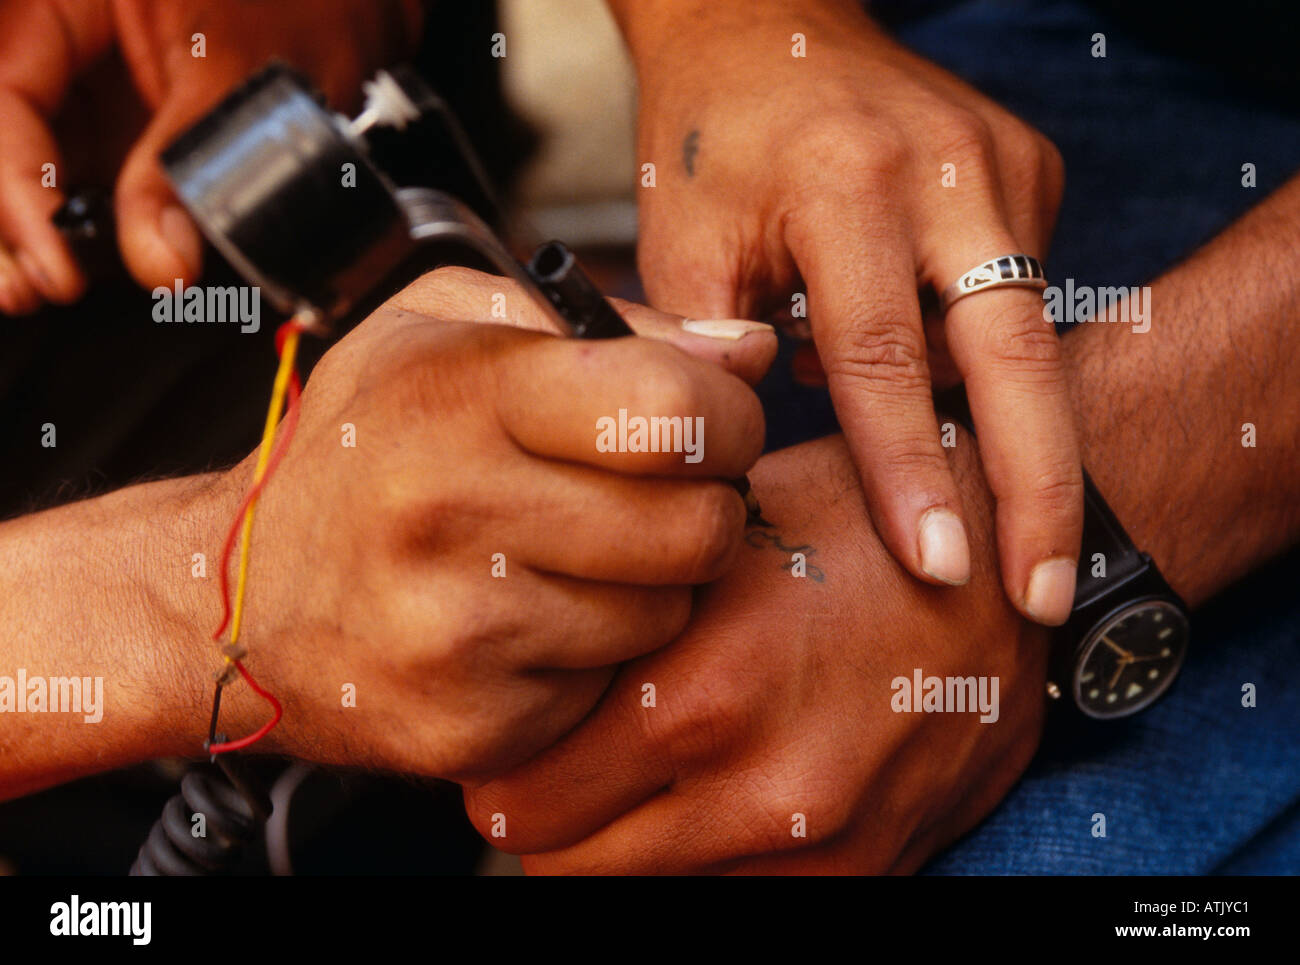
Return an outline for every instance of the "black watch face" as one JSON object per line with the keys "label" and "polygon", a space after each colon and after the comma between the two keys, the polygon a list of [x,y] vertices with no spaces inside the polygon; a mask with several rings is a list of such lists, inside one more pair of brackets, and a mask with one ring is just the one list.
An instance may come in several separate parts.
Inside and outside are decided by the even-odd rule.
{"label": "black watch face", "polygon": [[1094,628],[1077,652],[1073,689],[1076,704],[1084,714],[1096,718],[1118,718],[1138,712],[1156,700],[1170,685],[1177,674],[1186,651],[1189,633],[1188,623],[1180,609],[1168,601],[1155,599],[1135,603],[1113,614]]}

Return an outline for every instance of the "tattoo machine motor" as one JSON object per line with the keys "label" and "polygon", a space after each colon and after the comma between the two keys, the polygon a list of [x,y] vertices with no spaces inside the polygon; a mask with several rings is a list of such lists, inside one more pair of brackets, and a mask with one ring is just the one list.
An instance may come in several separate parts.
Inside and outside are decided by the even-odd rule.
{"label": "tattoo machine motor", "polygon": [[428,120],[440,121],[499,223],[505,222],[494,191],[459,124],[445,103],[409,68],[397,67],[364,84],[365,107],[355,119],[330,112],[307,81],[286,67],[275,63],[246,82],[171,145],[162,155],[162,165],[183,203],[211,243],[241,275],[282,312],[304,318],[307,329],[322,333],[344,319],[357,319],[436,264],[435,241],[467,245],[527,290],[564,333],[579,337],[613,337],[632,334],[561,243],[540,246],[527,263],[520,263],[468,204],[435,187],[398,185],[378,164],[368,142],[380,128],[402,131]]}

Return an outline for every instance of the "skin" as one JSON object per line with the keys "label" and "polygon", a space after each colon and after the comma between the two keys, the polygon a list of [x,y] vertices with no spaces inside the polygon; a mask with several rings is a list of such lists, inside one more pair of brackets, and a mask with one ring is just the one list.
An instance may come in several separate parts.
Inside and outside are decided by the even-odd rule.
{"label": "skin", "polygon": [[[856,0],[609,0],[636,63],[639,85],[638,155],[657,162],[657,184],[641,190],[638,259],[651,304],[679,314],[754,317],[791,309],[791,292],[806,292],[813,338],[876,531],[907,572],[930,583],[963,584],[970,576],[967,520],[957,481],[939,443],[930,385],[965,379],[995,503],[998,556],[1008,598],[1024,615],[1046,624],[1061,624],[1069,612],[1083,516],[1079,448],[1058,340],[1033,290],[1004,288],[961,300],[941,320],[926,300],[990,257],[1013,253],[1044,257],[1063,189],[1062,159],[1047,139],[952,75],[903,49],[872,23]],[[944,521],[941,539],[926,551],[922,523]],[[804,37],[806,57],[792,56],[794,34]],[[956,184],[944,186],[945,165],[951,165]]]}
{"label": "skin", "polygon": [[[689,620],[692,584],[718,578],[741,549],[745,510],[729,479],[747,472],[761,451],[764,421],[756,396],[719,361],[756,376],[772,361],[776,340],[769,331],[726,342],[669,332],[665,315],[628,309],[630,323],[666,337],[583,343],[503,326],[443,321],[402,306],[438,306],[449,318],[487,319],[501,290],[509,303],[526,300],[502,280],[446,269],[426,277],[331,348],[315,369],[304,393],[297,435],[258,507],[244,635],[250,671],[285,703],[285,719],[258,748],[328,763],[346,763],[466,780],[504,770],[551,743],[589,713],[620,663],[677,638]],[[76,777],[161,756],[199,753],[220,653],[209,637],[220,616],[216,569],[220,545],[252,476],[252,455],[230,471],[144,485],[0,524],[0,665],[5,671],[104,677],[104,718],[92,727],[75,714],[7,713],[0,734],[0,799]],[[700,415],[706,430],[702,462],[686,463],[680,453],[604,453],[595,448],[595,420],[622,407],[635,414]],[[223,699],[221,728],[232,737],[250,733],[266,719],[268,708],[240,683]],[[207,553],[207,578],[191,575],[195,552]],[[355,426],[356,448],[341,447],[343,423]],[[356,687],[356,709],[342,707],[343,684]],[[505,555],[506,578],[490,575],[496,553]]]}
{"label": "skin", "polygon": [[[70,183],[113,184],[119,246],[126,266],[144,287],[171,286],[176,278],[192,282],[201,270],[201,240],[196,228],[178,205],[157,161],[159,152],[245,78],[275,55],[312,77],[336,108],[354,107],[362,81],[378,67],[411,52],[423,14],[419,0],[203,0],[179,4],[157,0],[0,0],[0,314],[27,314],[47,302],[66,304],[80,298],[86,282],[68,247],[50,222]],[[42,165],[55,163],[56,185],[42,185]],[[193,56],[193,34],[205,36],[206,57]]]}
{"label": "skin", "polygon": [[[1060,157],[1044,138],[954,78],[897,46],[849,0],[726,3],[698,0],[611,0],[638,63],[641,84],[640,149],[645,157],[674,158],[657,190],[643,192],[640,261],[653,304],[676,313],[715,318],[751,316],[806,288],[817,346],[877,530],[907,569],[928,582],[962,584],[969,578],[968,524],[937,438],[929,393],[931,376],[965,375],[997,505],[1002,570],[1009,598],[1028,616],[1052,625],[1068,614],[1081,520],[1079,457],[1057,341],[1029,292],[1003,289],[956,305],[927,349],[917,286],[939,289],[988,257],[1015,251],[1044,255],[1062,188]],[[0,311],[15,315],[78,298],[86,281],[49,220],[64,196],[39,181],[43,163],[62,165],[59,141],[81,134],[85,145],[107,144],[96,180],[115,177],[120,247],[131,274],[149,288],[195,278],[201,267],[200,236],[171,194],[157,162],[158,151],[273,53],[304,70],[339,108],[353,105],[360,82],[376,66],[401,56],[417,34],[422,15],[419,0],[162,3],[157,0],[3,0],[0,20]],[[103,140],[83,136],[102,117],[134,116],[143,128],[125,144],[119,128]],[[803,34],[811,56],[790,57],[787,37]],[[957,186],[943,188],[938,177],[945,163],[956,165]],[[208,56],[190,55],[195,32],[207,37]],[[120,54],[122,70],[101,63],[109,50]]]}
{"label": "skin", "polygon": [[[1036,749],[1044,704],[1047,631],[1020,619],[997,588],[991,496],[972,439],[961,432],[949,459],[975,533],[973,578],[961,589],[934,589],[910,579],[876,533],[855,514],[857,478],[843,439],[822,440],[762,458],[750,477],[786,544],[813,546],[826,580],[793,579],[770,545],[749,546],[726,577],[698,592],[693,622],[681,640],[622,669],[595,712],[565,739],[513,773],[465,789],[468,813],[492,845],[521,855],[531,873],[792,872],[910,872],[975,824],[1005,794]],[[1138,335],[1122,324],[1085,324],[1064,339],[1086,462],[1097,484],[1138,546],[1150,553],[1175,590],[1193,607],[1300,540],[1300,388],[1292,367],[1300,347],[1300,179],[1295,179],[1200,252],[1153,283],[1151,331]],[[920,667],[926,674],[999,676],[1001,717],[985,724],[972,714],[901,714],[890,711],[891,679]],[[492,814],[506,814],[507,837],[490,837]],[[1257,427],[1257,448],[1241,445],[1246,421]],[[642,706],[642,684],[656,686],[657,707]],[[807,838],[790,834],[796,811],[807,820]]]}
{"label": "skin", "polygon": [[[825,580],[798,584],[785,571],[774,539],[740,551],[739,569],[697,599],[698,619],[677,643],[616,675],[608,697],[555,749],[494,782],[477,779],[531,752],[500,732],[500,719],[528,706],[511,724],[530,738],[557,736],[575,721],[605,667],[558,667],[544,640],[525,638],[527,658],[502,645],[506,665],[484,668],[474,655],[521,633],[517,623],[424,626],[370,624],[403,589],[417,597],[461,572],[436,570],[465,537],[439,553],[437,525],[426,555],[402,541],[411,519],[374,498],[373,475],[359,481],[327,462],[264,501],[265,528],[288,550],[264,584],[264,632],[292,642],[282,650],[265,648],[265,681],[293,701],[294,715],[265,747],[310,758],[450,773],[467,781],[469,809],[483,828],[494,809],[512,817],[507,847],[533,851],[531,870],[909,870],[993,806],[1033,751],[1041,709],[1041,630],[1018,623],[993,580],[993,504],[969,438],[945,459],[972,538],[972,580],[960,590],[934,590],[902,578],[897,540],[842,512],[858,493],[852,443],[822,442],[761,460],[753,475],[777,522],[780,547],[812,547]],[[1201,256],[1155,286],[1161,320],[1142,341],[1117,327],[1097,326],[1072,336],[1065,359],[1077,385],[1067,413],[1087,425],[1083,448],[1103,493],[1184,596],[1193,604],[1296,540],[1296,405],[1285,360],[1295,357],[1296,273],[1283,254],[1297,250],[1297,191],[1293,185]],[[27,717],[0,755],[6,766],[2,793],[15,794],[87,772],[191,748],[210,683],[200,666],[212,651],[194,644],[216,618],[212,592],[158,571],[217,541],[248,475],[248,463],[234,473],[141,487],[0,527],[0,624],[13,665],[81,667],[110,676],[112,715],[90,743],[79,724]],[[375,345],[353,342],[379,357],[365,382],[352,365],[312,382],[302,432],[333,450],[348,404],[363,404],[368,424],[403,427],[409,412],[387,398],[407,392],[430,423],[403,455],[439,437],[438,403],[474,413],[481,382],[423,384]],[[918,663],[935,672],[996,673],[1005,681],[1003,714],[995,726],[960,720],[939,729],[921,715],[888,715],[887,678]],[[339,727],[332,676],[345,652],[348,672],[408,711],[374,725]],[[413,336],[409,317],[391,314],[370,327],[378,342],[396,334],[432,370],[441,351],[477,340],[451,326]],[[363,583],[381,612],[304,612],[303,599],[334,601],[354,589],[351,567],[373,572]],[[680,152],[696,130],[686,178],[704,178],[711,141],[702,124],[670,143]],[[662,724],[649,726],[640,714],[640,683],[648,668],[664,696]],[[484,492],[428,495],[437,520],[460,522],[465,504]],[[229,728],[252,729],[265,709],[239,692],[229,707]],[[1239,446],[1243,418],[1267,428],[1267,456]],[[412,695],[410,681],[426,674],[452,727],[430,719],[428,689]],[[510,692],[512,701],[480,716],[466,693]],[[786,840],[794,806],[811,816],[808,840]],[[791,587],[832,591],[813,618]],[[555,690],[534,686],[537,667],[572,674]],[[291,617],[313,622],[315,634],[294,638]],[[375,646],[361,648],[362,635],[384,646],[385,664],[375,669]],[[687,538],[697,567],[700,511]],[[981,446],[992,451],[998,437],[980,424]],[[660,537],[661,516],[635,530]],[[346,578],[326,563],[339,557],[349,561]],[[510,533],[534,521],[508,515]],[[635,559],[641,544],[616,548]],[[429,485],[427,466],[412,489]],[[846,643],[872,641],[866,654]]]}
{"label": "skin", "polygon": [[[1033,752],[1041,717],[1044,631],[1017,619],[993,577],[991,503],[971,440],[962,434],[950,457],[971,514],[984,520],[974,579],[961,590],[932,589],[910,579],[851,508],[857,485],[843,443],[833,438],[766,457],[749,473],[778,523],[775,536],[744,549],[725,578],[697,595],[693,624],[675,643],[619,671],[601,702],[559,744],[493,780],[466,780],[468,813],[487,834],[497,811],[508,815],[508,837],[492,843],[525,853],[529,871],[815,870],[909,871],[994,805]],[[1300,538],[1300,407],[1289,363],[1300,346],[1300,284],[1290,262],[1300,247],[1300,182],[1292,182],[1211,245],[1154,284],[1152,328],[1140,338],[1121,325],[1086,325],[1066,341],[1088,462],[1111,506],[1185,599],[1194,606]],[[0,616],[6,665],[106,673],[112,710],[92,737],[65,716],[18,716],[4,735],[2,792],[9,795],[153,756],[186,752],[200,731],[213,657],[201,637],[218,612],[211,588],[177,575],[196,546],[215,546],[249,473],[247,462],[230,474],[152,484],[0,525]],[[314,612],[336,598],[313,584],[334,574],[331,551],[352,555],[345,577],[383,595],[405,567],[373,563],[377,528],[372,488],[363,515],[345,499],[351,477],[336,458],[316,465],[311,487],[282,481],[266,497],[248,639],[264,639],[266,615],[310,601],[319,636],[294,646],[257,648],[254,667],[292,711],[265,746],[311,759],[430,769],[391,744],[385,714],[357,713],[341,733],[331,674],[317,668],[351,652],[347,675],[376,674],[385,700],[410,701],[409,718],[437,733],[443,717],[403,689],[424,667],[455,674],[471,655],[449,656],[438,628],[412,667],[403,626],[375,628],[386,659],[345,634],[338,614]],[[898,715],[888,711],[888,679],[918,665],[933,673],[997,674],[1003,682],[1001,714],[995,725],[964,715]],[[331,450],[342,413],[329,405],[332,385],[357,398],[357,367],[335,349],[336,371],[319,369],[304,400],[304,438],[318,407]],[[412,289],[392,309],[457,307],[462,286],[481,317],[492,281],[466,273],[441,273],[450,288]],[[755,354],[744,370],[759,373],[771,356],[770,336],[706,345],[714,362]],[[260,722],[263,708],[238,689],[229,704],[231,730]],[[784,547],[805,547],[824,580],[795,580]],[[402,385],[381,361],[370,369],[371,405]],[[651,335],[674,331],[671,318],[627,311]],[[643,682],[654,681],[662,700],[650,719],[639,703]],[[419,405],[431,424],[419,432],[421,448],[437,433],[436,406]],[[789,814],[808,816],[808,839],[789,838]],[[1241,422],[1258,425],[1260,449],[1241,447]],[[309,441],[291,449],[284,471],[316,453]],[[371,325],[387,344],[387,325],[417,327],[403,314]],[[471,393],[452,393],[464,408],[483,396],[483,379]],[[470,714],[449,751],[461,750],[476,718]],[[634,531],[657,534],[674,521],[663,517]],[[358,337],[348,344],[363,358],[378,348]],[[295,539],[265,534],[298,522]],[[519,746],[503,736],[500,763]],[[580,354],[597,347],[558,343]],[[450,325],[444,338],[469,337]]]}

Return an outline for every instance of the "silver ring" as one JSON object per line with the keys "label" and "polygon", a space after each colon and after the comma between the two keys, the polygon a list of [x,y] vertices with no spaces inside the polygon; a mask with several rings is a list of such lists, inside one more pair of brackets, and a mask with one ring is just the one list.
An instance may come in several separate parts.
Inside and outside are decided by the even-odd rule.
{"label": "silver ring", "polygon": [[941,309],[945,314],[954,302],[968,295],[1000,286],[1029,287],[1041,290],[1048,287],[1042,265],[1036,258],[1023,254],[1008,254],[991,259],[968,271],[944,290],[941,296]]}

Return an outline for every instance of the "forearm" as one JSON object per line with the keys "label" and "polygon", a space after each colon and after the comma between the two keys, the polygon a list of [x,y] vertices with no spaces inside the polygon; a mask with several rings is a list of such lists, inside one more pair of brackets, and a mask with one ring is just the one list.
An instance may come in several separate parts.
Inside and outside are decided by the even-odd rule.
{"label": "forearm", "polygon": [[[1151,554],[1172,586],[1194,606],[1300,539],[1300,381],[1293,367],[1300,354],[1300,178],[1294,179],[1180,266],[1157,279],[1150,288],[1150,330],[1140,334],[1125,324],[1083,324],[1064,339],[1087,470],[1138,546]],[[1255,447],[1243,446],[1245,423],[1255,426]]]}
{"label": "forearm", "polygon": [[[215,616],[219,518],[235,511],[218,475],[138,485],[106,496],[0,523],[0,799],[21,795],[59,782],[161,756],[194,752],[201,739],[214,653],[194,615]],[[61,694],[48,685],[49,678],[81,678]],[[194,577],[194,553],[205,553],[206,578]]]}

